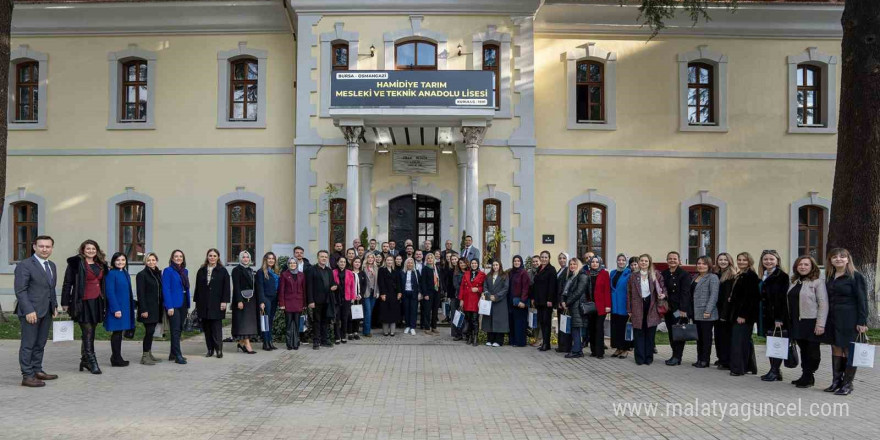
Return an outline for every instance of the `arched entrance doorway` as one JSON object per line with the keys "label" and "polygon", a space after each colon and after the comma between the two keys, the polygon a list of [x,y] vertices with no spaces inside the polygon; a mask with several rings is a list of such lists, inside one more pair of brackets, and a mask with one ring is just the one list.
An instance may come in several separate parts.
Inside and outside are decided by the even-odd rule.
{"label": "arched entrance doorway", "polygon": [[389,200],[389,234],[388,238],[395,241],[402,252],[404,242],[408,239],[413,240],[416,248],[426,240],[431,240],[435,248],[439,242],[440,233],[440,200],[426,195],[405,195]]}

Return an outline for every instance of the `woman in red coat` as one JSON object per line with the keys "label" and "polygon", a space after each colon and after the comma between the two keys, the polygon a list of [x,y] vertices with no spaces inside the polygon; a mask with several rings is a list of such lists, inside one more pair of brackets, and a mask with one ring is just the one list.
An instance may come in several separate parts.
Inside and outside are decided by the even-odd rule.
{"label": "woman in red coat", "polygon": [[288,261],[288,270],[281,274],[278,291],[279,309],[285,313],[286,331],[286,344],[288,350],[298,350],[300,343],[300,324],[301,314],[305,306],[305,274],[299,271],[297,260],[291,257]]}
{"label": "woman in red coat", "polygon": [[589,276],[589,281],[587,294],[590,301],[594,301],[596,307],[596,311],[586,316],[587,322],[587,330],[589,334],[590,352],[590,356],[600,359],[604,359],[604,322],[606,314],[611,312],[610,283],[610,277],[607,271],[602,268],[601,258],[593,256],[588,262],[583,271]]}
{"label": "woman in red coat", "polygon": [[470,260],[470,269],[463,276],[459,292],[459,296],[466,319],[466,342],[476,346],[478,334],[477,321],[478,303],[483,290],[483,286],[486,276],[479,268],[480,265],[477,259]]}

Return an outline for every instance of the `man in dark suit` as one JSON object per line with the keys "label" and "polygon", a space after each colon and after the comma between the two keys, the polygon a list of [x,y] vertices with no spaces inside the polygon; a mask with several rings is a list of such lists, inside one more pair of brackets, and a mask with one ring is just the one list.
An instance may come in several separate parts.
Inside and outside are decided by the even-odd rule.
{"label": "man in dark suit", "polygon": [[48,374],[43,371],[42,364],[44,350],[52,320],[57,314],[57,301],[55,289],[57,280],[56,264],[48,260],[52,253],[54,241],[50,236],[37,236],[33,245],[34,255],[18,263],[14,272],[14,288],[17,302],[16,313],[19,317],[21,328],[21,340],[19,359],[23,379],[21,385],[28,387],[45,387],[45,381],[57,379],[58,375]]}
{"label": "man in dark suit", "polygon": [[482,268],[483,263],[480,257],[480,250],[473,245],[473,240],[472,236],[468,235],[465,239],[465,247],[462,252],[462,258],[469,262],[475,259],[479,261]]}
{"label": "man in dark suit", "polygon": [[318,254],[318,264],[312,267],[306,275],[307,304],[313,313],[313,349],[318,350],[320,345],[332,347],[328,337],[328,328],[334,312],[334,300],[333,289],[336,285],[332,275],[332,271],[328,265],[329,253],[325,250],[320,250]]}

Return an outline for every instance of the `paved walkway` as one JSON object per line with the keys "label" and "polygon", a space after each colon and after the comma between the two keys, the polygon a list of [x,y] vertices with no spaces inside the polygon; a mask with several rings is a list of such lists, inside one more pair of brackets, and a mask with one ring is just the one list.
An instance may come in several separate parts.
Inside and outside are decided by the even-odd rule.
{"label": "paved walkway", "polygon": [[[695,347],[686,348],[686,366],[668,367],[660,363],[637,367],[632,360],[582,358],[570,361],[555,353],[540,353],[533,348],[466,347],[446,336],[397,336],[393,338],[373,337],[331,349],[263,352],[253,355],[232,352],[233,344],[228,344],[224,359],[206,359],[200,337],[183,342],[190,364],[182,366],[167,362],[151,367],[139,365],[139,343],[126,341],[123,355],[133,363],[128,368],[110,368],[108,342],[97,343],[104,374],[99,376],[77,372],[79,343],[48,343],[45,369],[62,376],[41,390],[19,387],[16,341],[0,341],[0,396],[4,405],[0,415],[0,436],[11,439],[50,438],[78,439],[129,438],[179,439],[293,438],[314,439],[567,439],[658,438],[693,439],[720,438],[876,438],[880,428],[877,410],[880,399],[880,375],[875,369],[859,369],[853,396],[835,397],[816,388],[799,391],[787,382],[797,377],[794,370],[784,370],[786,381],[767,384],[752,376],[735,378],[720,370],[691,368]],[[774,404],[776,411],[789,404],[803,415],[750,417],[726,415],[666,415],[666,402],[679,403],[683,412],[696,402],[711,405],[713,398],[718,405]],[[615,403],[660,403],[656,416],[615,414]],[[812,404],[848,403],[848,417],[809,416]],[[825,346],[817,386],[829,383],[829,350]],[[167,342],[157,347],[157,355],[167,356]],[[659,361],[668,357],[668,347],[660,347]],[[767,370],[766,359],[759,357],[761,373]],[[828,405],[816,409],[834,410]]]}

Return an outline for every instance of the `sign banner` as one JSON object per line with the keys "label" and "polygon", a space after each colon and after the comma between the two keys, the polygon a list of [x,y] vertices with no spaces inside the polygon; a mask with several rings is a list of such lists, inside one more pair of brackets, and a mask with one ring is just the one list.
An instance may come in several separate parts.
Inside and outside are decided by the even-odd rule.
{"label": "sign banner", "polygon": [[496,76],[490,71],[465,70],[453,71],[341,71],[331,72],[331,95],[330,106],[335,108],[350,107],[443,107],[466,108],[495,108],[493,85]]}

